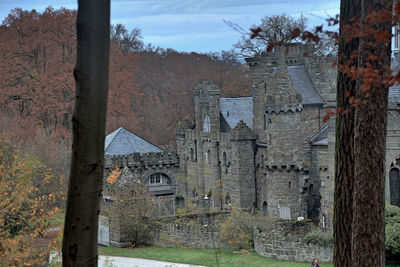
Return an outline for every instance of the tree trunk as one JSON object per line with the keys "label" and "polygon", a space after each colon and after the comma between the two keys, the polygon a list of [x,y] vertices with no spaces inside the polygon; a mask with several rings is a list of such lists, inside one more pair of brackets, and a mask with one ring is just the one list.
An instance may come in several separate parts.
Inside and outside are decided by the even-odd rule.
{"label": "tree trunk", "polygon": [[[359,68],[365,68],[369,63],[379,74],[379,84],[373,84],[368,92],[363,92],[362,88],[367,82],[365,75],[361,75],[356,98],[366,102],[355,109],[355,124],[354,151],[355,155],[354,172],[353,214],[352,245],[352,266],[385,266],[385,238],[384,231],[385,223],[384,219],[385,204],[384,200],[385,170],[385,153],[387,114],[388,88],[384,81],[388,75],[387,70],[390,66],[391,48],[391,38],[381,41],[374,39],[372,34],[360,39],[359,56]],[[387,6],[390,0],[363,0],[361,8],[361,23],[366,27],[391,37],[392,8]],[[386,10],[390,18],[382,22],[375,20],[369,22],[368,15],[372,12],[377,12],[384,16]],[[371,53],[381,58],[375,59],[370,57]]]}
{"label": "tree trunk", "polygon": [[336,140],[335,165],[334,220],[333,218],[334,232],[334,263],[336,267],[351,266],[351,243],[352,223],[353,210],[352,212],[353,194],[354,158],[354,109],[350,103],[348,95],[355,95],[356,92],[357,82],[340,68],[348,64],[358,66],[357,59],[350,60],[352,54],[357,52],[359,45],[359,38],[346,39],[349,34],[345,27],[355,22],[350,21],[354,17],[360,17],[361,13],[359,9],[362,0],[341,0],[341,6],[340,17],[339,48],[338,52],[339,58],[338,65],[337,98],[337,110],[348,110],[351,112],[338,112],[336,122]]}
{"label": "tree trunk", "polygon": [[76,96],[73,117],[73,135],[72,158],[63,241],[63,266],[97,266],[98,257],[97,250],[98,219],[103,177],[104,142],[105,134],[105,124],[108,88],[109,50],[110,0],[78,0],[77,30],[77,62],[74,71],[74,75],[76,82]]}
{"label": "tree trunk", "polygon": [[[385,259],[384,248],[384,208],[385,148],[387,109],[387,97],[388,91],[384,81],[387,75],[386,71],[390,64],[391,9],[388,5],[389,1],[373,0],[341,0],[341,15],[339,51],[339,63],[337,105],[339,112],[337,119],[335,191],[334,237],[335,241],[334,254],[334,266],[384,266]],[[372,72],[366,73],[362,71],[370,64],[377,75],[370,89],[366,90],[367,78]],[[366,28],[372,29],[376,32],[385,33],[390,37],[382,41],[378,41],[372,33],[359,37],[364,33]],[[368,17],[373,11],[381,12],[382,17],[387,16],[385,22],[379,23],[379,15],[369,22]],[[351,78],[347,70],[343,70],[344,66],[355,67],[357,71],[357,79]],[[360,23],[362,30],[351,31],[347,26],[352,24]],[[377,54],[378,58],[370,57]]]}

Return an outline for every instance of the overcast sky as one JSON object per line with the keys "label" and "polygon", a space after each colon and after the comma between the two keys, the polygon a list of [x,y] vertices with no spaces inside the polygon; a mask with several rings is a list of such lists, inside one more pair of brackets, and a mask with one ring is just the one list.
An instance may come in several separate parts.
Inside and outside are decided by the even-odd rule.
{"label": "overcast sky", "polygon": [[[165,48],[171,48],[181,51],[192,52],[203,52],[229,50],[241,35],[222,21],[226,20],[237,24],[248,30],[251,25],[259,24],[262,17],[268,15],[272,15],[285,13],[298,18],[301,13],[309,18],[309,26],[322,25],[326,17],[335,15],[339,13],[339,0],[214,0],[111,0],[111,24],[122,23],[130,30],[136,27],[141,29],[144,42]],[[35,9],[40,12],[50,5],[56,9],[63,7],[70,9],[77,9],[77,0],[17,0],[0,0],[0,15],[1,21],[6,17],[11,9],[18,7],[27,10]]]}

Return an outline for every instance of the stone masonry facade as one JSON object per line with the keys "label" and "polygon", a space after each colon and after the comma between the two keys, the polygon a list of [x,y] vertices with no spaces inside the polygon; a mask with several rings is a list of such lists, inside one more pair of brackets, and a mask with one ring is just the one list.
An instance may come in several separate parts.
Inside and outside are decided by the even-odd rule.
{"label": "stone masonry facade", "polygon": [[[336,68],[332,66],[333,58],[316,56],[311,47],[306,45],[292,45],[289,49],[277,47],[271,52],[259,54],[246,60],[250,70],[250,78],[253,82],[250,97],[222,98],[218,87],[209,81],[202,82],[194,89],[194,120],[184,119],[175,128],[177,152],[138,153],[134,154],[106,156],[105,170],[105,179],[116,165],[124,171],[121,179],[143,179],[157,198],[171,198],[171,212],[175,212],[176,207],[185,207],[189,202],[203,208],[206,204],[211,209],[229,210],[233,207],[248,210],[259,210],[269,217],[289,219],[307,218],[324,228],[332,229],[334,181],[335,118],[331,118],[326,124],[322,120],[325,108],[335,110],[336,102]],[[389,100],[386,154],[386,198],[391,204],[400,205],[400,86],[395,86],[389,89]],[[393,58],[394,69],[399,69],[399,60]],[[104,195],[113,187],[105,186]]]}
{"label": "stone masonry facade", "polygon": [[[244,209],[254,209],[263,211],[266,216],[293,219],[302,217],[311,219],[322,227],[332,229],[334,181],[335,118],[331,118],[326,124],[322,120],[325,109],[336,109],[336,69],[333,65],[333,58],[316,56],[311,47],[304,45],[292,45],[289,49],[277,47],[272,52],[260,54],[246,60],[249,67],[252,81],[251,96],[239,98],[221,98],[219,88],[211,82],[202,82],[194,90],[195,116],[194,122],[185,118],[176,128],[177,155],[179,155],[181,176],[187,177],[189,195],[184,195],[187,201],[195,199],[200,205],[205,196],[209,197],[214,208],[229,209],[233,206]],[[400,203],[400,160],[395,160],[400,153],[400,122],[399,87],[390,88],[389,99],[387,147],[386,158],[387,163],[386,198],[391,203]],[[398,64],[396,57],[393,61]]]}

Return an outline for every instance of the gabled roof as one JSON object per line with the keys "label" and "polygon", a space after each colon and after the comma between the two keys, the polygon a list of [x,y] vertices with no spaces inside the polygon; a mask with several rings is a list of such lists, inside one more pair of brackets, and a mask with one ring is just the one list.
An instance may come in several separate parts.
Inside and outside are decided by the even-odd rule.
{"label": "gabled roof", "polygon": [[224,125],[225,132],[229,130],[225,127],[228,126],[232,129],[242,120],[250,129],[253,129],[253,102],[252,97],[239,97],[237,98],[220,98],[220,112],[223,117],[225,121],[228,125]]}
{"label": "gabled roof", "polygon": [[293,66],[288,66],[287,69],[292,82],[295,88],[298,92],[302,94],[303,98],[303,105],[322,105],[323,101],[321,97],[315,89],[314,85],[308,72],[304,65],[297,65]]}
{"label": "gabled roof", "polygon": [[122,127],[119,128],[105,137],[105,155],[126,155],[134,153],[140,153],[140,154],[152,152],[162,152],[162,149],[154,145],[132,133],[128,131]]}

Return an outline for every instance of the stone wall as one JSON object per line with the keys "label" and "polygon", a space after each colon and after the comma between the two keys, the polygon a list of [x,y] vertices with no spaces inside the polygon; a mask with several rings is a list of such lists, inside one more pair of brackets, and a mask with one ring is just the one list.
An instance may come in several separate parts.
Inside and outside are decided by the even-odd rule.
{"label": "stone wall", "polygon": [[256,253],[263,256],[276,258],[286,260],[303,261],[307,261],[311,262],[314,258],[321,262],[332,262],[333,258],[333,251],[331,247],[326,247],[318,245],[305,243],[302,238],[309,232],[312,231],[313,223],[308,221],[288,221],[272,221],[255,226],[254,235],[254,246]]}
{"label": "stone wall", "polygon": [[[172,152],[170,153],[148,153],[142,154],[136,153],[127,155],[113,156],[105,156],[104,181],[117,166],[122,172],[121,178],[119,178],[119,182],[123,182],[125,180],[135,180],[139,179],[145,182],[152,174],[159,173],[165,174],[170,180],[168,187],[160,188],[164,190],[168,189],[172,194],[186,196],[189,194],[189,190],[182,174],[180,168],[180,161],[179,157],[176,153]],[[119,183],[111,185],[107,182],[103,182],[103,195],[112,195],[112,192],[118,190],[118,185]],[[150,191],[155,191],[150,188]]]}
{"label": "stone wall", "polygon": [[223,219],[227,217],[228,212],[221,212],[212,214],[209,213],[192,215],[182,217],[174,216],[167,217],[160,220],[156,230],[153,233],[153,244],[159,246],[165,247],[166,246],[179,246],[199,248],[211,248],[224,247],[219,241],[219,229]]}

